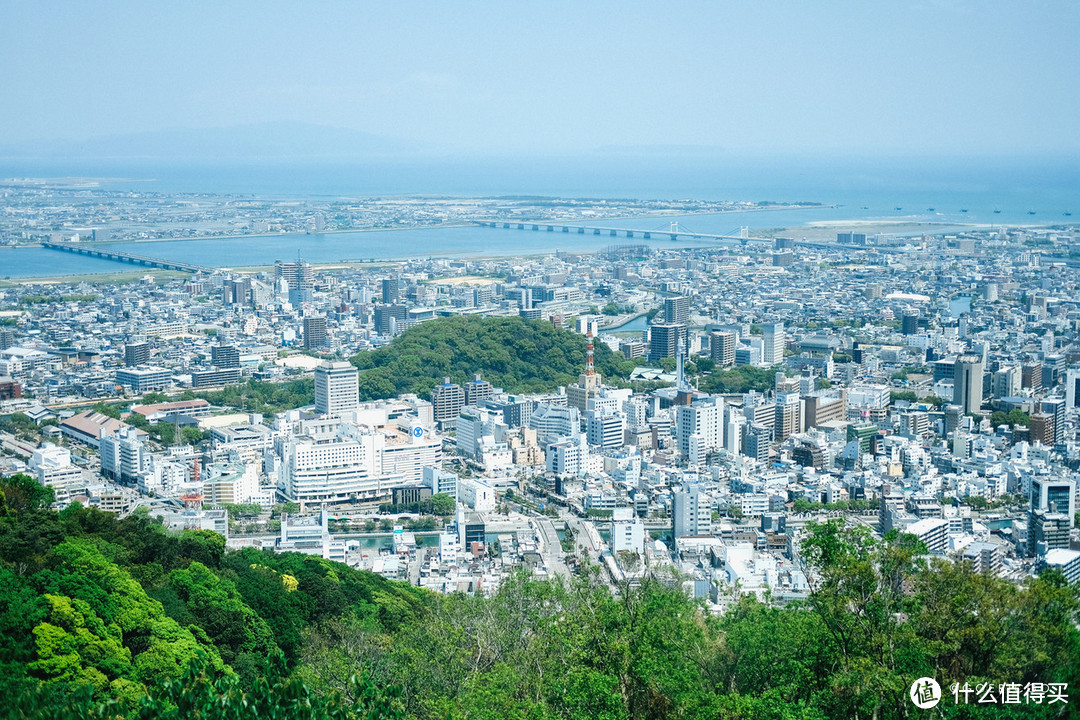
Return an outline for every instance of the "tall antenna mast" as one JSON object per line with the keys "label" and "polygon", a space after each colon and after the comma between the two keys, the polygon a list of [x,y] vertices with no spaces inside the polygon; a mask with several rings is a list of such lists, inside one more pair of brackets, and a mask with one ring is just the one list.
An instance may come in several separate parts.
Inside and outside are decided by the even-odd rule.
{"label": "tall antenna mast", "polygon": [[589,377],[594,375],[594,348],[591,327],[587,334],[586,373]]}

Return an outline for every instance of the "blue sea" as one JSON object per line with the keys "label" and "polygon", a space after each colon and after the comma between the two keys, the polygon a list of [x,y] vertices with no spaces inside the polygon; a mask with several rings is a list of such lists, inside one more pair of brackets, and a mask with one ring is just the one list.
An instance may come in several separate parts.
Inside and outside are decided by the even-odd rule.
{"label": "blue sea", "polygon": [[[1080,222],[1080,163],[1076,157],[978,157],[932,158],[750,157],[717,155],[595,153],[571,157],[406,160],[363,163],[156,163],[148,161],[0,161],[0,178],[88,177],[112,178],[106,186],[119,190],[193,194],[235,194],[300,198],[357,198],[406,195],[467,196],[534,195],[567,198],[683,199],[822,203],[828,207],[680,217],[603,221],[602,225],[661,230],[677,219],[681,228],[700,233],[729,234],[746,225],[752,229],[794,227],[817,221],[894,220],[943,223],[942,228],[958,228],[968,223],[1042,225]],[[466,227],[315,235],[293,234],[233,239],[109,244],[136,253],[223,267],[261,265],[299,254],[315,263],[413,257],[498,255],[598,249],[615,240],[601,236]],[[0,249],[0,277],[40,277],[123,270],[132,266],[39,249]],[[701,242],[652,240],[655,246],[700,246]]]}

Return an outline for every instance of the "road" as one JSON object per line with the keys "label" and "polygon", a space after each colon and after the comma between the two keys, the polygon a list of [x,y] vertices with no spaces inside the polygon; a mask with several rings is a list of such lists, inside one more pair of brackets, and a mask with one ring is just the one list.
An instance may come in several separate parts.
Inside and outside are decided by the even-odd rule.
{"label": "road", "polygon": [[32,443],[28,443],[8,433],[0,433],[0,445],[3,449],[23,458],[30,458],[33,452],[36,448]]}
{"label": "road", "polygon": [[552,521],[546,517],[535,517],[531,519],[536,526],[541,542],[540,552],[548,571],[551,576],[559,575],[569,577],[570,571],[563,558],[563,553],[560,539]]}

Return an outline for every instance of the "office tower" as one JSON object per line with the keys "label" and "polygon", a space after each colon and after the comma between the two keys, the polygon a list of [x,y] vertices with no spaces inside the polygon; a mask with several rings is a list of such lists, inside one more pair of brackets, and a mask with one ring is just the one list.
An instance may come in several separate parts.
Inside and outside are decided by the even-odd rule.
{"label": "office tower", "polygon": [[953,402],[960,407],[965,414],[975,414],[980,410],[982,403],[983,375],[983,366],[981,356],[972,354],[959,355],[955,363],[954,378],[954,395]]}
{"label": "office tower", "polygon": [[315,368],[314,376],[315,412],[326,415],[336,415],[356,409],[359,405],[358,384],[358,370],[351,363],[339,361],[327,361]]}
{"label": "office tower", "polygon": [[493,389],[490,383],[482,379],[480,373],[474,374],[474,380],[466,384],[464,389],[465,397],[465,404],[471,406],[478,405],[480,401],[489,398],[493,395]]}
{"label": "office tower", "polygon": [[801,398],[798,392],[778,393],[775,408],[775,438],[778,443],[792,435],[802,432],[802,405]]}
{"label": "office tower", "polygon": [[325,317],[317,316],[310,316],[303,319],[304,348],[309,349],[323,349],[328,346],[327,321]]}
{"label": "office tower", "polygon": [[735,334],[730,332],[725,332],[715,331],[710,334],[710,345],[711,357],[717,367],[733,367],[735,364]]}
{"label": "office tower", "polygon": [[1032,390],[1037,392],[1042,389],[1042,367],[1041,363],[1029,363],[1023,365],[1021,369],[1021,387]]}
{"label": "office tower", "polygon": [[678,349],[682,347],[682,352],[686,353],[687,328],[686,324],[670,323],[651,325],[650,332],[650,344],[649,361],[654,363],[665,357],[675,357]]}
{"label": "office tower", "polygon": [[1053,416],[1042,412],[1032,413],[1029,419],[1028,430],[1028,438],[1031,443],[1037,443],[1047,447],[1052,447],[1056,444],[1054,438],[1054,420]]}
{"label": "office tower", "polygon": [[703,464],[708,453],[719,449],[722,445],[723,417],[723,401],[718,399],[715,403],[711,402],[692,405],[676,406],[676,436],[678,452],[692,464]]}
{"label": "office tower", "polygon": [[1040,404],[1040,411],[1052,417],[1053,419],[1052,435],[1053,441],[1052,445],[1059,445],[1064,443],[1065,437],[1066,402],[1064,398],[1051,398],[1042,400]]}
{"label": "office tower", "polygon": [[992,395],[999,398],[1014,397],[1019,394],[1021,387],[1021,371],[1019,366],[1000,367],[992,376]]}
{"label": "office tower", "polygon": [[623,444],[625,418],[622,415],[608,411],[590,410],[585,414],[586,422],[586,437],[588,444],[605,449],[619,449]]}
{"label": "office tower", "polygon": [[376,332],[384,336],[393,336],[402,331],[404,323],[408,320],[408,306],[394,304],[392,305],[376,305],[374,309],[374,323]]}
{"label": "office tower", "polygon": [[451,383],[447,376],[442,385],[438,385],[433,389],[431,398],[434,421],[444,428],[457,418],[465,404],[465,393],[459,385]]}
{"label": "office tower", "polygon": [[1076,486],[1073,480],[1056,478],[1036,477],[1031,480],[1030,512],[1040,511],[1062,513],[1070,519],[1070,526],[1076,512]]}
{"label": "office tower", "polygon": [[774,365],[782,362],[784,357],[783,353],[785,345],[784,326],[782,322],[765,323],[763,327],[764,332],[763,353],[762,362],[768,365]]}
{"label": "office tower", "polygon": [[423,485],[431,489],[433,494],[447,494],[457,500],[458,494],[458,477],[456,473],[443,470],[435,466],[424,466],[422,469],[422,479]]}
{"label": "office tower", "polygon": [[244,278],[225,281],[223,288],[223,302],[226,304],[235,304],[246,305],[250,303],[252,287],[252,280],[249,278]]}
{"label": "office tower", "polygon": [[771,426],[760,425],[755,423],[751,423],[746,426],[746,434],[743,444],[742,453],[757,460],[764,462],[768,460],[770,455],[770,446],[772,438],[772,430]]}
{"label": "office tower", "polygon": [[902,318],[902,335],[914,335],[918,333],[918,326],[919,316],[915,314],[905,314]]}
{"label": "office tower", "polygon": [[144,341],[128,343],[125,347],[125,366],[132,367],[148,364],[150,359],[150,345]]}
{"label": "office tower", "polygon": [[685,296],[677,296],[664,299],[663,315],[665,324],[679,323],[678,324],[688,325],[689,321],[689,299]]}
{"label": "office tower", "polygon": [[1080,368],[1070,368],[1066,370],[1065,393],[1066,411],[1070,412],[1080,406]]}
{"label": "office tower", "polygon": [[400,299],[400,279],[394,275],[394,277],[386,278],[381,281],[382,303],[390,305],[397,304]]}
{"label": "office tower", "polygon": [[275,261],[275,285],[280,287],[282,281],[287,285],[289,301],[292,305],[298,306],[305,302],[311,302],[313,298],[314,280],[312,268],[310,264],[298,258],[295,262]]}
{"label": "office tower", "polygon": [[14,330],[7,328],[0,328],[0,351],[8,349],[14,346],[15,342],[15,335]]}
{"label": "office tower", "polygon": [[676,538],[692,536],[710,535],[712,531],[711,522],[711,507],[707,499],[701,493],[697,485],[689,485],[683,490],[673,493],[673,516],[674,534]]}
{"label": "office tower", "polygon": [[219,345],[211,347],[212,359],[212,365],[221,368],[240,368],[239,353],[238,348],[232,345]]}
{"label": "office tower", "polygon": [[1029,513],[1028,526],[1028,556],[1033,557],[1043,556],[1049,551],[1055,549],[1068,549],[1071,518],[1062,512],[1052,512],[1040,510],[1036,510]]}

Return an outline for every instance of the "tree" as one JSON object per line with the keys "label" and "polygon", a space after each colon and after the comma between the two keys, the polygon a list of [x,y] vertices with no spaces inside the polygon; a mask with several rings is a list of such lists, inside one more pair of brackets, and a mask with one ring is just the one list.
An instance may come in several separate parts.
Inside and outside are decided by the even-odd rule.
{"label": "tree", "polygon": [[996,411],[991,414],[991,425],[995,428],[1003,424],[1007,424],[1016,427],[1028,427],[1030,423],[1030,416],[1026,413],[1019,409],[1013,409],[1007,413],[1003,411]]}
{"label": "tree", "polygon": [[456,504],[453,497],[445,493],[436,493],[430,498],[432,510],[434,514],[445,517],[454,514]]}
{"label": "tree", "polygon": [[43,485],[31,476],[22,473],[18,473],[0,480],[0,498],[3,502],[0,508],[0,516],[2,516],[4,507],[16,513],[21,513],[43,509],[55,502],[55,491],[51,487]]}
{"label": "tree", "polygon": [[801,548],[811,588],[810,604],[821,618],[837,649],[842,671],[834,680],[843,691],[842,704],[847,706],[846,715],[878,715],[883,709],[902,716],[907,700],[907,673],[910,669],[911,655],[918,652],[912,624],[901,622],[902,614],[914,612],[917,607],[913,598],[905,592],[905,584],[915,576],[917,556],[926,552],[926,546],[913,536],[889,532],[882,541],[875,540],[866,526],[847,526],[843,520],[831,520],[824,523],[809,523]]}
{"label": "tree", "polygon": [[66,697],[34,688],[27,688],[16,702],[21,717],[35,720],[49,718],[96,720],[112,720],[126,715],[164,720],[184,720],[188,718],[228,718],[232,720],[346,720],[352,718],[371,720],[392,720],[404,717],[396,706],[399,688],[379,688],[367,676],[348,678],[349,701],[338,695],[320,696],[301,680],[288,676],[284,658],[278,653],[267,658],[256,681],[248,683],[235,674],[225,674],[204,659],[193,659],[177,677],[158,677],[158,683],[148,691],[137,690],[124,699],[97,699],[87,688],[76,690]]}

